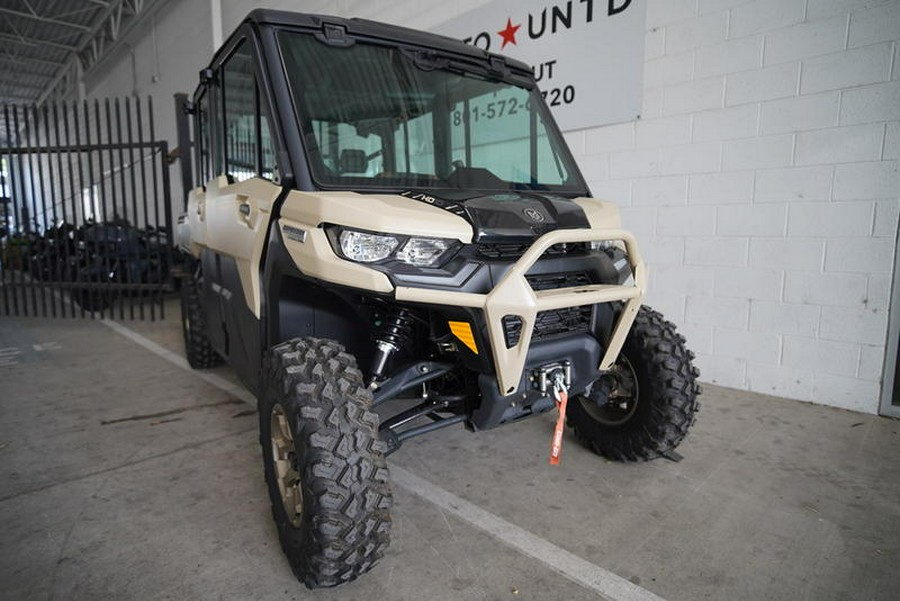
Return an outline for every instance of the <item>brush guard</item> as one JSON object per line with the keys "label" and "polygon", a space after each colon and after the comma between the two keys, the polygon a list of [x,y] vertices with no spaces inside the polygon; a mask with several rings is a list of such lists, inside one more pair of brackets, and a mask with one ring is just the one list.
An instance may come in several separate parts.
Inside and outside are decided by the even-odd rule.
{"label": "brush guard", "polygon": [[[566,229],[549,232],[537,239],[530,248],[508,271],[490,293],[484,294],[456,292],[409,287],[396,287],[395,296],[398,301],[444,305],[454,305],[479,309],[485,314],[499,392],[504,396],[514,394],[519,388],[531,341],[537,314],[542,311],[621,301],[625,303],[613,330],[598,369],[603,373],[615,363],[640,307],[646,289],[647,275],[635,237],[628,231],[617,229]],[[597,241],[623,242],[634,279],[632,285],[614,285],[596,284],[535,291],[527,281],[526,274],[548,249],[556,244],[592,242]],[[508,349],[504,319],[511,316],[522,320],[521,334],[516,344]]]}

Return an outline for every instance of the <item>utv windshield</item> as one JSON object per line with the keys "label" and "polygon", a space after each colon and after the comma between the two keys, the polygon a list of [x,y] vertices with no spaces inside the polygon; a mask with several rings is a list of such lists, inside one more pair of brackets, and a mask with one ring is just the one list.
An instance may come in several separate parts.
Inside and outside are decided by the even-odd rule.
{"label": "utv windshield", "polygon": [[484,190],[541,190],[586,194],[585,186],[555,127],[548,122],[540,93],[487,75],[437,55],[425,60],[421,54],[392,47],[358,42],[347,48],[326,45],[311,35],[284,31],[278,37],[314,180],[324,187],[361,188],[462,188]]}

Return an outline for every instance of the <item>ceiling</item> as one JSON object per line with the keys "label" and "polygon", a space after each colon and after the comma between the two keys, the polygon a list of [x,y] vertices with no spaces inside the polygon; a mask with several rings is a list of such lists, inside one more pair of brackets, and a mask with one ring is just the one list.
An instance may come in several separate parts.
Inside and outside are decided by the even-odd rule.
{"label": "ceiling", "polygon": [[0,0],[0,103],[41,104],[47,100],[64,97],[74,89],[84,74],[89,74],[148,13],[150,8],[161,3],[160,0]]}

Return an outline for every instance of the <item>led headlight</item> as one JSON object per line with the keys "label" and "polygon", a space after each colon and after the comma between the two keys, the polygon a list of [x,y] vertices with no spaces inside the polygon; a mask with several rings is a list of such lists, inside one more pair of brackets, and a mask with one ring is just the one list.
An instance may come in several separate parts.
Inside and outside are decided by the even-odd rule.
{"label": "led headlight", "polygon": [[423,237],[415,237],[367,232],[343,228],[339,226],[325,226],[336,252],[345,258],[356,262],[371,263],[393,260],[399,261],[416,267],[437,267],[458,245],[455,241],[441,238]]}
{"label": "led headlight", "polygon": [[426,267],[433,266],[449,248],[448,240],[436,238],[423,238],[413,237],[408,240],[396,254],[396,258],[404,262],[415,266]]}
{"label": "led headlight", "polygon": [[389,257],[400,242],[395,236],[381,235],[350,230],[342,230],[339,237],[341,251],[345,257],[354,261],[367,263],[379,261]]}

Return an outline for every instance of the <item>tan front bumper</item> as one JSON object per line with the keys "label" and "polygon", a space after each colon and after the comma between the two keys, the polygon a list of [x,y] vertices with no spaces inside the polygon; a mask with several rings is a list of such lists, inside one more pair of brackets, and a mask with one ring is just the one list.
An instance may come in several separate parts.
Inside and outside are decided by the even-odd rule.
{"label": "tan front bumper", "polygon": [[[396,300],[403,301],[447,305],[456,305],[484,310],[493,356],[499,391],[503,396],[515,393],[521,380],[537,314],[542,311],[617,301],[625,301],[625,306],[616,324],[598,369],[605,372],[615,362],[638,311],[646,289],[647,275],[635,238],[630,232],[618,229],[569,229],[553,231],[539,238],[506,274],[490,293],[482,294],[441,291],[410,287],[396,287]],[[548,248],[556,244],[586,242],[592,241],[620,241],[624,243],[633,274],[633,285],[591,285],[549,290],[534,291],[524,276]],[[522,321],[521,334],[517,346],[507,349],[502,318],[508,315],[519,316]]]}

